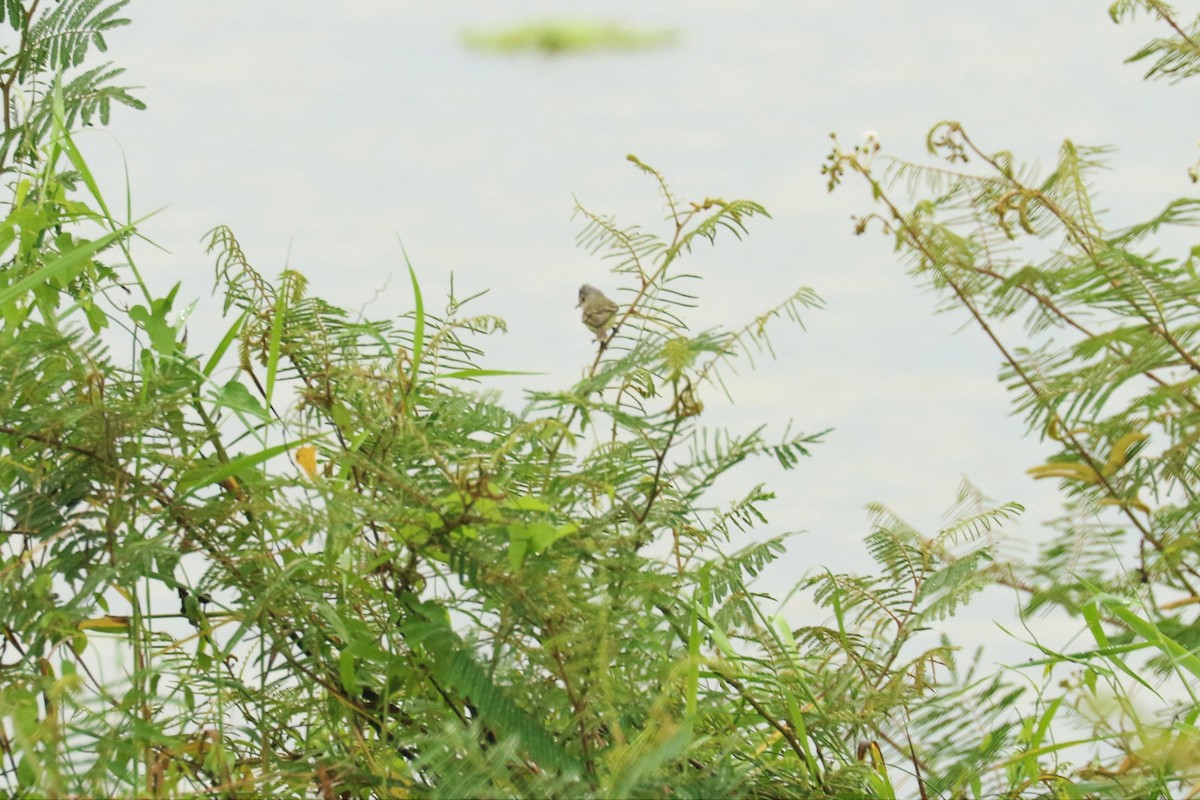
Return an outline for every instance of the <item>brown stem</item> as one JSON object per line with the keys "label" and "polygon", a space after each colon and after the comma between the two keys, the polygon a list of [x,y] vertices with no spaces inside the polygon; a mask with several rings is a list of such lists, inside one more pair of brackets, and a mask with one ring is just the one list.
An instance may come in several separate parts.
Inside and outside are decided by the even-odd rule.
{"label": "brown stem", "polygon": [[790,727],[776,719],[767,709],[748,692],[743,684],[736,678],[726,675],[718,665],[710,662],[714,675],[725,684],[736,690],[741,698],[766,722],[782,736],[804,764],[810,764],[809,759],[802,745]]}

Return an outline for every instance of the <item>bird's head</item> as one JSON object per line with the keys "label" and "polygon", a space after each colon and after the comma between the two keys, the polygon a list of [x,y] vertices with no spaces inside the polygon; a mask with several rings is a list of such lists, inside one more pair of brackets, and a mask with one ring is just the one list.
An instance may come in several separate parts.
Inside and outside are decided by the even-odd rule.
{"label": "bird's head", "polygon": [[581,285],[578,295],[579,301],[576,307],[581,307],[592,297],[600,292],[594,287],[588,284]]}

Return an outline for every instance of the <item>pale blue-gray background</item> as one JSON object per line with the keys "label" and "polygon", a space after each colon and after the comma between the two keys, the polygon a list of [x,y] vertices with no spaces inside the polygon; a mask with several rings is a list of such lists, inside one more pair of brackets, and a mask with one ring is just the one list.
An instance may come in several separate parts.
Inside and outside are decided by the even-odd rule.
{"label": "pale blue-gray background", "polygon": [[[805,530],[764,585],[781,595],[795,578],[821,567],[870,569],[862,546],[868,501],[881,501],[927,532],[937,530],[964,474],[998,501],[1021,501],[1030,512],[1009,530],[1008,552],[1030,553],[1057,509],[1052,488],[1024,475],[1048,453],[1009,413],[1009,398],[995,379],[998,355],[959,315],[933,315],[934,299],[912,287],[882,236],[854,237],[849,216],[872,208],[860,184],[827,196],[819,169],[836,131],[848,146],[873,129],[891,154],[922,159],[925,133],[938,119],[960,119],[980,144],[1049,165],[1063,138],[1118,147],[1098,186],[1114,220],[1133,221],[1190,189],[1184,169],[1196,159],[1197,106],[1192,88],[1143,83],[1140,67],[1120,63],[1156,30],[1146,22],[1118,27],[1108,20],[1104,0],[861,3],[676,1],[348,2],[329,13],[305,2],[208,0],[203,3],[137,2],[127,9],[135,24],[109,37],[112,55],[150,106],[146,113],[117,111],[113,126],[80,139],[112,195],[123,183],[123,148],[136,213],[166,207],[141,229],[171,254],[141,247],[139,265],[158,287],[184,281],[184,296],[208,295],[213,260],[202,253],[201,234],[218,223],[231,225],[256,267],[271,276],[288,264],[312,278],[312,291],[372,316],[394,315],[412,307],[397,234],[419,270],[429,304],[443,297],[452,271],[461,295],[491,289],[473,308],[509,319],[509,333],[485,342],[489,367],[534,370],[542,377],[494,381],[515,406],[522,388],[564,386],[589,363],[594,350],[573,306],[580,282],[616,289],[605,263],[576,248],[571,196],[626,223],[656,224],[662,209],[653,185],[623,160],[630,152],[661,169],[682,197],[748,197],[764,203],[775,219],[753,221],[750,238],[696,251],[687,267],[705,276],[694,326],[739,326],[801,284],[815,288],[829,306],[805,316],[808,331],[777,328],[778,360],[741,375],[733,408],[712,390],[705,397],[713,423],[835,430],[810,458],[787,474],[765,459],[717,487],[726,499],[763,480],[780,496],[767,510],[771,531]],[[557,57],[485,55],[461,46],[460,31],[557,16],[580,16],[676,30],[676,46],[642,52]],[[971,641],[996,635],[989,614],[1011,623],[1014,597],[996,597],[948,625]],[[219,301],[205,300],[190,319],[193,343],[220,330]],[[816,621],[805,601],[795,601],[795,621]]]}

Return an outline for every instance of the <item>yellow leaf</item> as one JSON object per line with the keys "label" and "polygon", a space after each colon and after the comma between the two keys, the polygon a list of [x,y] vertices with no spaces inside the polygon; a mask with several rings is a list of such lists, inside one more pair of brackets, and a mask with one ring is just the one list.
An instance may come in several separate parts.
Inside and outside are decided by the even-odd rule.
{"label": "yellow leaf", "polygon": [[316,452],[316,446],[307,445],[298,448],[295,452],[295,460],[308,476],[311,479],[315,479],[317,475]]}
{"label": "yellow leaf", "polygon": [[1028,469],[1027,473],[1036,479],[1049,478],[1061,478],[1081,481],[1087,483],[1099,483],[1100,475],[1089,465],[1073,462],[1051,462],[1046,464]]}
{"label": "yellow leaf", "polygon": [[1120,437],[1114,445],[1112,451],[1103,468],[1103,474],[1107,477],[1116,473],[1126,462],[1129,452],[1138,444],[1147,439],[1148,435],[1139,431],[1132,431]]}
{"label": "yellow leaf", "polygon": [[93,629],[96,630],[127,630],[129,625],[129,617],[125,616],[107,615],[93,619],[81,620],[76,626],[81,630]]}
{"label": "yellow leaf", "polygon": [[1048,437],[1060,442],[1066,442],[1073,437],[1089,433],[1088,427],[1078,427],[1064,432],[1061,426],[1059,419],[1056,417],[1051,419],[1046,428],[1045,433]]}
{"label": "yellow leaf", "polygon": [[1117,498],[1104,498],[1099,501],[1099,505],[1110,505],[1122,507],[1128,507],[1143,511],[1147,514],[1151,513],[1150,508],[1144,503],[1136,498],[1127,499]]}

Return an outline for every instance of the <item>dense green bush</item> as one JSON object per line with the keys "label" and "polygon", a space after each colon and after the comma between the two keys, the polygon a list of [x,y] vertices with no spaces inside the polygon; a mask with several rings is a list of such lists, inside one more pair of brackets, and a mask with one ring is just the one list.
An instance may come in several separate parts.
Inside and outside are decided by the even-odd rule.
{"label": "dense green bush", "polygon": [[[725,372],[767,345],[767,327],[820,305],[804,287],[741,327],[694,332],[686,325],[694,277],[681,267],[693,248],[742,237],[766,210],[752,201],[681,200],[653,168],[630,158],[671,209],[660,233],[578,208],[583,248],[611,258],[625,291],[611,340],[576,384],[535,394],[518,413],[481,388],[490,375],[479,342],[504,325],[451,294],[441,314],[427,307],[411,264],[415,308],[395,320],[362,320],[309,294],[303,275],[289,271],[272,281],[255,270],[228,227],[209,232],[227,329],[212,353],[195,353],[177,319],[177,289],[160,296],[139,275],[127,246],[136,223],[114,219],[70,133],[76,122],[105,121],[112,101],[137,106],[110,67],[83,66],[124,3],[4,1],[0,13],[18,41],[0,66],[9,211],[0,228],[0,508],[4,520],[0,545],[0,786],[14,796],[837,796],[1177,796],[1190,792],[1198,773],[1195,633],[1197,372],[1195,252],[1172,260],[1153,251],[1153,235],[1164,225],[1195,223],[1199,200],[1180,199],[1147,222],[1109,230],[1092,210],[1086,180],[1100,153],[1068,143],[1046,176],[980,147],[954,122],[936,126],[928,143],[948,167],[884,160],[875,142],[832,152],[826,168],[832,186],[851,173],[865,179],[881,209],[859,223],[892,235],[915,277],[968,315],[1001,350],[1017,406],[1057,451],[1034,475],[1062,481],[1067,505],[1060,538],[1029,564],[1000,562],[990,536],[1019,506],[989,506],[966,486],[953,524],[929,537],[880,510],[866,544],[879,566],[875,576],[816,574],[796,588],[829,612],[827,625],[798,628],[749,582],[785,549],[781,536],[745,546],[741,533],[761,523],[766,487],[714,508],[709,490],[719,476],[760,455],[792,467],[820,435],[705,429],[704,404],[722,400]],[[1040,644],[1031,670],[984,674],[946,642],[928,649],[915,640],[986,586],[1000,584],[1026,594],[1026,611],[1054,608],[1079,618],[1097,645],[1067,654]],[[1174,30],[1139,56],[1158,58],[1152,74],[1186,75],[1198,61],[1197,38],[1162,3],[1118,3],[1115,18],[1143,7]],[[913,174],[931,188],[908,209],[890,187]],[[1027,338],[1008,343],[995,322],[1025,313]],[[1137,554],[1136,573],[1113,568],[1113,548]]]}

